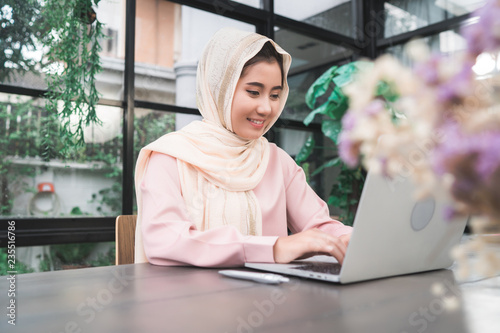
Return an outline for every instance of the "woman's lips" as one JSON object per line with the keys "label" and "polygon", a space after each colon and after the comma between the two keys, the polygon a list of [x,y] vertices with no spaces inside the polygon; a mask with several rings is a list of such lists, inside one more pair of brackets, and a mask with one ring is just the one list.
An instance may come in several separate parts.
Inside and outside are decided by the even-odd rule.
{"label": "woman's lips", "polygon": [[247,118],[247,119],[251,124],[253,126],[258,128],[262,128],[264,125],[264,120],[259,120]]}

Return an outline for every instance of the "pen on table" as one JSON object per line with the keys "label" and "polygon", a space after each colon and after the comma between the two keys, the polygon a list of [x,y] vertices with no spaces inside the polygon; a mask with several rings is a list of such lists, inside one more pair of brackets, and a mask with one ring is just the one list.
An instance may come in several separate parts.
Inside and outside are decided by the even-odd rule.
{"label": "pen on table", "polygon": [[269,284],[278,284],[284,282],[289,282],[289,278],[277,274],[267,273],[261,273],[245,271],[231,270],[222,270],[218,272],[223,275],[228,277],[240,279],[251,280],[257,282]]}

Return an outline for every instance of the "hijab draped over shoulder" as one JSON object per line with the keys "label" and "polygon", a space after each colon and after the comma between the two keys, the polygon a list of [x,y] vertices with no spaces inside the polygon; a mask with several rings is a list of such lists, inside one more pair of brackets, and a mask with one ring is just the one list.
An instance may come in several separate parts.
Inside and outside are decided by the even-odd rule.
{"label": "hijab draped over shoulder", "polygon": [[190,219],[200,231],[226,226],[233,226],[245,235],[262,235],[262,219],[260,207],[253,191],[263,177],[269,161],[269,142],[263,137],[253,140],[247,140],[236,135],[233,131],[231,121],[231,109],[234,92],[244,64],[258,53],[266,42],[270,42],[283,57],[283,90],[281,94],[279,112],[265,130],[269,130],[283,110],[289,91],[286,79],[291,60],[290,55],[269,38],[255,33],[245,32],[230,28],[224,28],[215,34],[205,48],[198,65],[196,93],[197,105],[204,120],[192,122],[181,130],[167,134],[142,149],[137,160],[135,175],[135,181],[138,210],[138,217],[136,231],[135,262],[147,262],[142,241],[141,222],[142,202],[140,188],[151,154],[157,152],[176,157],[182,194]]}

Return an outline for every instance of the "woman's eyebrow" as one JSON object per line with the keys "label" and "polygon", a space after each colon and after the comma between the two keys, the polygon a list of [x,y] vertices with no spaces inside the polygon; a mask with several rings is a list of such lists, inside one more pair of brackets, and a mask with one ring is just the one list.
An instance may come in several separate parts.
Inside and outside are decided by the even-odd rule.
{"label": "woman's eyebrow", "polygon": [[[245,84],[255,86],[260,88],[264,88],[264,84],[263,84],[259,82],[248,82]],[[270,90],[283,90],[283,88],[280,84],[280,86],[275,86]]]}

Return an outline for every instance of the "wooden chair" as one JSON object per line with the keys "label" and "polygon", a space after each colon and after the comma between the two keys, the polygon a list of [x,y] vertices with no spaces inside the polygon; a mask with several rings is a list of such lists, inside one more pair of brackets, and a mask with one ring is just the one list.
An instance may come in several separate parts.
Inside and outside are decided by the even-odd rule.
{"label": "wooden chair", "polygon": [[116,218],[115,242],[116,252],[116,265],[130,264],[134,264],[135,238],[135,231],[136,225],[137,215],[121,215]]}

